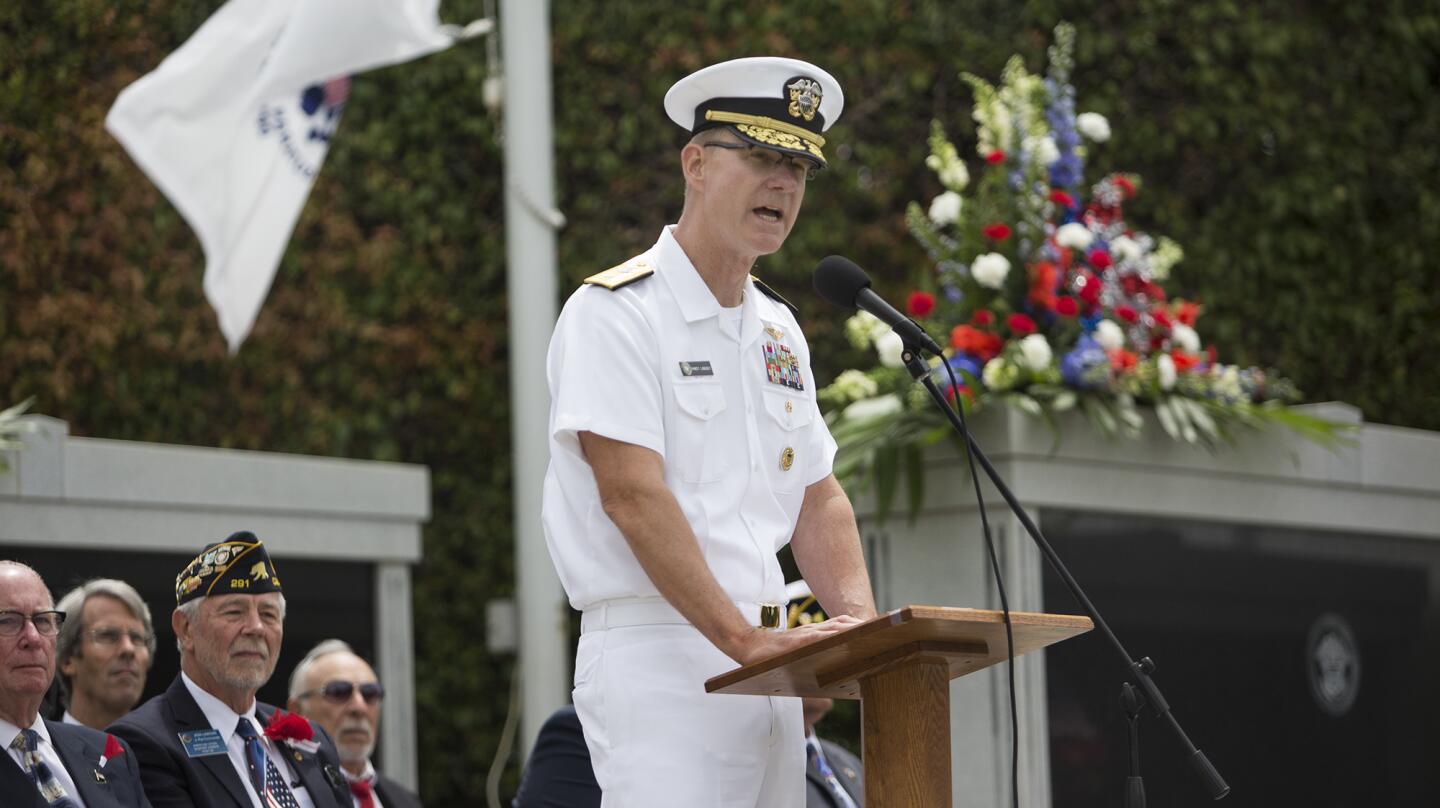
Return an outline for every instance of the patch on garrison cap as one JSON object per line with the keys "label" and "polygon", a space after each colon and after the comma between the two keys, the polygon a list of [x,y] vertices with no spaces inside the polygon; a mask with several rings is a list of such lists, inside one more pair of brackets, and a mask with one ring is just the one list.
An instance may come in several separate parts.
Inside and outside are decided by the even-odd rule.
{"label": "patch on garrison cap", "polygon": [[828,619],[805,581],[800,579],[786,585],[786,594],[788,602],[787,613],[787,628],[793,628],[803,625],[822,622]]}
{"label": "patch on garrison cap", "polygon": [[176,606],[202,597],[226,594],[260,594],[282,591],[274,566],[262,541],[247,530],[233,534],[224,541],[208,545],[176,577]]}

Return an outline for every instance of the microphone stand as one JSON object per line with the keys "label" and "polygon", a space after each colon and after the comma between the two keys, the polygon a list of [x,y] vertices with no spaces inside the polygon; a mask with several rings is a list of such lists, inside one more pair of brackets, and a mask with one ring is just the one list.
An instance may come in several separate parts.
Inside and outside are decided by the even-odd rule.
{"label": "microphone stand", "polygon": [[1168,725],[1184,750],[1192,766],[1199,775],[1212,799],[1218,800],[1229,794],[1230,788],[1202,751],[1195,747],[1171,712],[1168,703],[1151,677],[1157,666],[1148,656],[1135,660],[1126,650],[995,469],[967,429],[963,417],[948,403],[931,376],[932,369],[916,345],[907,340],[901,357],[912,377],[924,386],[966,444],[969,450],[1047,560],[1099,631],[1120,656],[1157,716]]}
{"label": "microphone stand", "polygon": [[1127,778],[1123,808],[1146,808],[1146,800],[1143,779],[1140,774],[1139,735],[1139,720],[1144,704],[1144,698],[1135,687],[1128,682],[1123,682],[1122,686],[1121,703],[1127,717],[1129,746],[1130,774]]}

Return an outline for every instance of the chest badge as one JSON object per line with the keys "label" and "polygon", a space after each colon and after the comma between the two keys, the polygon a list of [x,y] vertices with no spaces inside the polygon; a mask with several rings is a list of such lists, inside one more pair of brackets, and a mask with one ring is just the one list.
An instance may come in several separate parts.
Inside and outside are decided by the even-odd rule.
{"label": "chest badge", "polygon": [[792,447],[785,447],[780,454],[779,465],[782,471],[788,471],[793,465],[795,458],[795,453]]}
{"label": "chest badge", "polygon": [[799,391],[805,390],[798,359],[788,346],[773,338],[765,341],[762,346],[768,382]]}
{"label": "chest badge", "polygon": [[714,371],[709,361],[691,360],[691,361],[679,361],[679,369],[682,375],[687,377],[714,376]]}

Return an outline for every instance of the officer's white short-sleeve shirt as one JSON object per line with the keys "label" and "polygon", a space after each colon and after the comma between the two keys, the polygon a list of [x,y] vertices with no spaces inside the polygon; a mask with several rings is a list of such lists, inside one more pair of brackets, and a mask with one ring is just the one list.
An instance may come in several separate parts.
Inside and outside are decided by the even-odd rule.
{"label": "officer's white short-sleeve shirt", "polygon": [[651,249],[632,260],[653,267],[654,275],[613,290],[588,284],[571,295],[557,322],[546,361],[551,400],[548,467],[541,511],[548,548],[573,607],[582,610],[603,600],[660,595],[601,506],[593,473],[580,448],[578,433],[587,432],[648,448],[663,457],[665,480],[688,520],[711,571],[733,601],[783,603],[785,583],[775,554],[794,532],[805,488],[829,476],[836,447],[819,411],[807,344],[791,311],[747,281],[738,319],[723,310],[667,227]]}

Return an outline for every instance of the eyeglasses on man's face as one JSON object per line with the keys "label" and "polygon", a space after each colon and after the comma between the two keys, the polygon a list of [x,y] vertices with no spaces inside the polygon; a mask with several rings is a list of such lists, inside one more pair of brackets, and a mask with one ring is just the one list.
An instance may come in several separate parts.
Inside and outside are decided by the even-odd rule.
{"label": "eyeglasses on man's face", "polygon": [[65,613],[58,610],[46,610],[27,615],[23,613],[11,610],[0,611],[0,636],[13,637],[21,634],[27,621],[33,624],[38,634],[42,636],[51,637],[56,635],[64,621]]}
{"label": "eyeglasses on man's face", "polygon": [[797,180],[812,180],[818,171],[816,164],[807,158],[749,144],[718,141],[704,143],[703,147],[713,147],[733,151],[741,151],[744,162],[759,173],[768,174],[778,167],[782,167]]}
{"label": "eyeglasses on man's face", "polygon": [[357,683],[339,680],[327,682],[319,688],[302,693],[299,698],[306,698],[318,695],[333,703],[340,704],[348,703],[357,689],[366,704],[374,705],[384,697],[384,688],[378,683]]}
{"label": "eyeglasses on man's face", "polygon": [[105,647],[115,647],[120,645],[123,638],[128,638],[134,647],[148,647],[152,637],[137,630],[126,630],[116,627],[96,627],[87,632],[91,640],[97,645]]}

